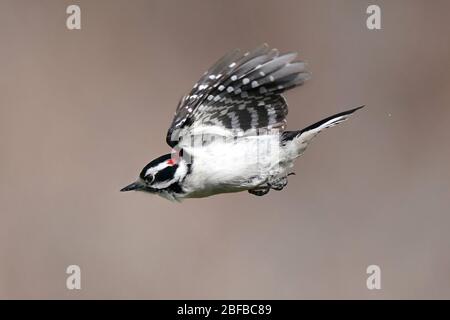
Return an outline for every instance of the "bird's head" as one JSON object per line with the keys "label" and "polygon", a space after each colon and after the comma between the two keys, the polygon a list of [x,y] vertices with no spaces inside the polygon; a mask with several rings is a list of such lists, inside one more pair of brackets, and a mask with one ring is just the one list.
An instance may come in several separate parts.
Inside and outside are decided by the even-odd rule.
{"label": "bird's head", "polygon": [[179,194],[183,192],[180,183],[188,173],[188,166],[185,161],[181,158],[174,160],[170,154],[166,154],[155,159],[146,165],[142,170],[137,181],[136,181],[121,189],[122,192],[129,191],[141,191],[159,194],[163,196],[171,195],[175,193]]}

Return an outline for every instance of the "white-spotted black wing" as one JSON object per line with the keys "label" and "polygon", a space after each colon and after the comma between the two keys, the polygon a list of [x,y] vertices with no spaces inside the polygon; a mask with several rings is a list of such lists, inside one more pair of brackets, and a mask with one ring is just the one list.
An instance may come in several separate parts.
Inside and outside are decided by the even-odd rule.
{"label": "white-spotted black wing", "polygon": [[304,62],[294,60],[298,54],[290,53],[279,55],[278,49],[271,49],[265,44],[249,52],[243,54],[237,49],[230,52],[213,65],[194,86],[190,93],[182,98],[178,106],[172,123],[167,134],[167,143],[173,147],[178,143],[179,138],[195,134],[193,129],[204,128],[218,128],[230,131],[269,128],[284,128],[288,111],[287,105],[281,93],[296,86],[301,85],[309,76]]}

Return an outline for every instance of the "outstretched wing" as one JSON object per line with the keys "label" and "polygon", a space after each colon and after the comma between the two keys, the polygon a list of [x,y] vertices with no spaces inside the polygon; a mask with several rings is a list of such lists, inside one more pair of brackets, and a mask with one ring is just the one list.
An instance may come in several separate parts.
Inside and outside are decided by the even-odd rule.
{"label": "outstretched wing", "polygon": [[194,86],[190,93],[182,98],[178,106],[172,123],[167,134],[167,143],[173,148],[180,139],[197,134],[212,133],[222,135],[233,134],[237,129],[244,133],[249,129],[276,128],[283,129],[288,111],[287,105],[281,94],[285,91],[301,84],[309,78],[305,63],[301,61],[294,61],[298,53],[290,53],[279,55],[278,49],[270,49],[266,43],[250,52],[243,54],[237,49],[232,51],[224,56],[211,67]]}

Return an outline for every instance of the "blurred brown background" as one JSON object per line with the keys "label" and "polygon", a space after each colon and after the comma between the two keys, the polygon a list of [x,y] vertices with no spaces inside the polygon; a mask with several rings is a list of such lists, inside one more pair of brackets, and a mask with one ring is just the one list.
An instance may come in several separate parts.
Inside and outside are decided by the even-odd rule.
{"label": "blurred brown background", "polygon": [[[449,166],[450,74],[449,1],[241,1],[124,1],[1,0],[0,5],[0,298],[285,298],[290,299],[313,298],[450,298],[450,170]],[[283,51],[300,51],[300,57],[308,62],[314,77],[302,87],[287,94],[290,110],[288,127],[295,130],[350,107],[366,104],[350,121],[319,136],[296,165],[297,176],[291,178],[287,189],[259,198],[242,192],[176,203],[141,193],[121,193],[117,190],[134,179],[147,162],[169,150],[165,142],[165,134],[178,100],[210,65],[225,52],[236,47],[250,49],[264,41]],[[374,2],[382,8],[382,30],[372,32],[366,28],[366,7]],[[82,31],[67,31],[65,9],[70,4],[81,5]],[[66,290],[66,267],[71,264],[81,265],[83,290]],[[369,291],[366,287],[366,266],[376,264],[382,268],[382,290]]]}

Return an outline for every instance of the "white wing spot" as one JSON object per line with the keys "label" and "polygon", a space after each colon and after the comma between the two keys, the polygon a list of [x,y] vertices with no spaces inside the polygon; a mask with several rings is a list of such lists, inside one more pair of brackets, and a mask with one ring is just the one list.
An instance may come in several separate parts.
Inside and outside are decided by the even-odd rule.
{"label": "white wing spot", "polygon": [[247,84],[251,81],[247,78],[244,78],[242,82],[245,86]]}
{"label": "white wing spot", "polygon": [[218,89],[220,90],[218,91],[222,91],[226,88],[224,87],[226,86],[220,85]]}
{"label": "white wing spot", "polygon": [[236,63],[234,62],[230,64],[229,67],[230,68],[234,68],[232,67],[236,66]]}
{"label": "white wing spot", "polygon": [[239,119],[235,112],[230,112],[226,115],[231,119],[231,126],[234,130],[235,129],[239,127]]}
{"label": "white wing spot", "polygon": [[230,86],[227,88],[227,92],[230,93],[234,90],[234,88]]}
{"label": "white wing spot", "polygon": [[252,128],[256,128],[258,123],[258,115],[255,109],[253,108],[248,108],[249,114],[250,112],[251,120],[251,126]]}
{"label": "white wing spot", "polygon": [[233,81],[237,80],[237,76],[235,75],[234,74],[231,78],[232,82]]}
{"label": "white wing spot", "polygon": [[254,88],[255,88],[259,85],[257,81],[252,81],[251,85],[253,89]]}

